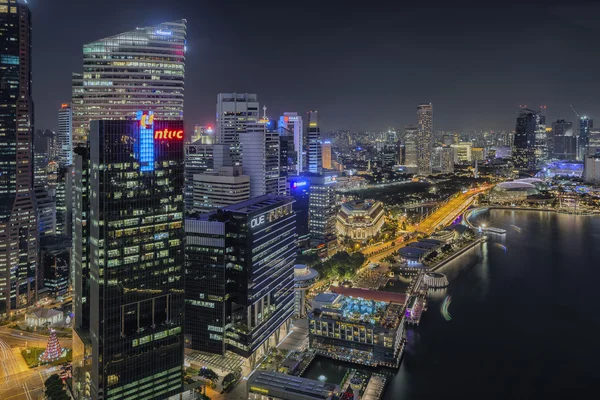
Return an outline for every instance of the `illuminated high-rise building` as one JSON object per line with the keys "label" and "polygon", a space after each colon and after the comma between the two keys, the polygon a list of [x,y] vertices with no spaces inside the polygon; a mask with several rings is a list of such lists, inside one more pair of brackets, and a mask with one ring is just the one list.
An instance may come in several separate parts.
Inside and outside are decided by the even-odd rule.
{"label": "illuminated high-rise building", "polygon": [[198,142],[198,144],[203,144],[207,145],[214,144],[215,142],[214,130],[212,126],[198,125],[194,125],[194,132],[190,139],[185,141],[188,143],[194,143]]}
{"label": "illuminated high-rise building", "polygon": [[153,121],[151,113],[138,113],[138,121],[109,120],[92,121],[90,135],[90,212],[89,291],[91,358],[90,387],[92,399],[162,399],[181,393],[183,384],[184,240],[183,218],[184,142],[183,121]]}
{"label": "illuminated high-rise building", "polygon": [[417,106],[417,125],[418,129],[417,142],[417,173],[423,175],[429,175],[432,171],[432,157],[433,135],[433,111],[431,103],[422,103]]}
{"label": "illuminated high-rise building", "polygon": [[140,28],[89,43],[83,46],[83,74],[73,74],[72,84],[73,88],[72,110],[73,114],[73,147],[87,146],[90,120],[121,119],[135,120],[137,111],[142,108],[153,112],[157,120],[183,120],[186,37],[186,19],[173,22],[165,22],[152,26]]}
{"label": "illuminated high-rise building", "polygon": [[72,128],[72,111],[69,104],[63,103],[58,112],[58,130],[56,134],[57,147],[58,151],[57,158],[60,167],[65,167],[73,164]]}
{"label": "illuminated high-rise building", "polygon": [[536,165],[535,150],[537,123],[538,125],[538,116],[536,112],[525,108],[521,108],[517,118],[514,139],[513,161],[516,168],[526,170],[534,169]]}
{"label": "illuminated high-rise building", "polygon": [[34,171],[33,158],[33,104],[31,88],[31,15],[26,2],[14,0],[5,0],[0,3],[0,112],[0,315],[9,314],[12,310],[30,305],[36,299],[37,285],[38,235],[33,184]]}
{"label": "illuminated high-rise building", "polygon": [[540,110],[537,114],[536,121],[535,144],[535,156],[537,161],[543,161],[547,160],[549,155],[548,144],[548,136],[546,130],[546,106],[541,106]]}
{"label": "illuminated high-rise building", "polygon": [[589,140],[589,135],[590,131],[593,127],[593,120],[586,116],[581,116],[579,122],[578,148],[579,154],[579,160],[585,160],[585,156],[588,152]]}
{"label": "illuminated high-rise building", "polygon": [[323,141],[322,146],[322,156],[323,168],[326,169],[332,169],[332,146],[331,141]]}
{"label": "illuminated high-rise building", "polygon": [[270,347],[276,346],[286,333],[290,325],[290,318],[294,312],[295,293],[294,288],[294,267],[296,256],[296,218],[293,208],[293,199],[285,196],[264,195],[225,207],[217,212],[185,219],[186,242],[185,319],[185,334],[192,348],[205,352],[223,355],[230,351],[247,358],[251,368]]}
{"label": "illuminated high-rise building", "polygon": [[320,129],[318,123],[318,118],[317,111],[312,110],[308,114],[308,121],[306,135],[308,141],[307,162],[307,172],[315,174],[321,174],[323,169],[322,160],[322,152],[321,147],[322,145]]}
{"label": "illuminated high-rise building", "polygon": [[286,177],[280,174],[281,166],[280,143],[280,138],[277,129],[272,129],[272,124],[267,120],[260,120],[262,121],[247,124],[245,132],[240,135],[240,143],[243,150],[241,161],[243,166],[243,174],[250,177],[250,198],[256,197],[266,194],[280,194],[285,195],[287,189],[286,184]]}
{"label": "illuminated high-rise building", "polygon": [[260,119],[259,112],[259,105],[256,94],[225,93],[221,93],[217,95],[216,132],[216,143],[229,146],[230,150],[230,155],[234,166],[242,165],[242,150],[240,142],[240,135],[247,131],[247,124],[256,122]]}
{"label": "illuminated high-rise building", "polygon": [[406,126],[404,130],[404,141],[405,151],[404,162],[406,167],[412,168],[416,168],[417,164],[417,146],[418,128],[415,126]]}
{"label": "illuminated high-rise building", "polygon": [[287,130],[293,134],[294,150],[296,157],[296,166],[295,170],[297,176],[306,170],[306,138],[304,134],[302,117],[295,112],[284,112],[283,116],[280,117],[278,126]]}
{"label": "illuminated high-rise building", "polygon": [[309,211],[309,224],[310,240],[311,246],[327,245],[336,239],[336,232],[335,223],[337,210],[336,209],[336,193],[337,173],[333,172],[326,172],[322,175],[313,175],[309,176],[310,186]]}
{"label": "illuminated high-rise building", "polygon": [[573,130],[572,123],[564,120],[558,120],[552,123],[552,158],[563,160],[575,160],[577,153],[577,138],[574,134]]}

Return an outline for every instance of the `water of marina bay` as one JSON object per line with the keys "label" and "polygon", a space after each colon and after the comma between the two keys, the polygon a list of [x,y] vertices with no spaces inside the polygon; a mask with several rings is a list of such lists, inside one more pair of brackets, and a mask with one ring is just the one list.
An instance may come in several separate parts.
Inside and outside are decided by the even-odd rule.
{"label": "water of marina bay", "polygon": [[[456,271],[447,271],[455,276],[446,291],[438,293],[432,298],[419,326],[408,330],[406,351],[399,370],[367,369],[389,374],[389,382],[383,400],[424,399],[439,396],[467,399],[519,399],[595,397],[600,386],[598,363],[600,359],[600,239],[600,218],[532,211],[492,210],[476,218],[477,222],[508,230],[505,238],[495,237],[482,246],[481,257],[457,261]],[[305,377],[339,383],[348,369],[358,366],[318,357],[305,373]],[[441,315],[440,307],[446,295],[452,296],[449,310],[452,320],[448,321]]]}

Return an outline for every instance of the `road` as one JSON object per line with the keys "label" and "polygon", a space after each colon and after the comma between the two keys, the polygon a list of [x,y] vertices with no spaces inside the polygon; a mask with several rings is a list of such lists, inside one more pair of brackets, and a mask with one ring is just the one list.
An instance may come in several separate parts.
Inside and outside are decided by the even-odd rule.
{"label": "road", "polygon": [[[56,367],[45,366],[29,369],[20,353],[26,346],[45,347],[48,339],[47,336],[26,332],[22,332],[4,327],[0,327],[0,399],[5,400],[37,400],[43,396],[43,383],[50,375],[56,371]],[[59,338],[61,345],[71,348],[71,339]]]}

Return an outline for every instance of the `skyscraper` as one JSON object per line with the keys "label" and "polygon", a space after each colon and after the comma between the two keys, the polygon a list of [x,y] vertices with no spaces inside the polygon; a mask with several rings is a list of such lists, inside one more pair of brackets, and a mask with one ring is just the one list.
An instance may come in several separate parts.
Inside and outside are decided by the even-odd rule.
{"label": "skyscraper", "polygon": [[259,121],[259,105],[256,94],[221,93],[217,95],[216,134],[216,143],[229,146],[231,158],[234,166],[242,165],[242,151],[240,143],[240,134],[246,132],[248,124]]}
{"label": "skyscraper", "polygon": [[266,194],[285,194],[287,189],[286,187],[285,176],[280,176],[280,164],[281,160],[280,151],[280,140],[278,130],[269,128],[268,121],[262,120],[261,121],[247,124],[245,133],[240,134],[240,143],[243,150],[241,159],[243,167],[243,174],[250,177],[250,198],[256,197]]}
{"label": "skyscraper", "polygon": [[69,104],[63,103],[58,112],[58,130],[56,135],[56,139],[58,147],[58,162],[60,167],[65,167],[73,163],[72,152],[73,154],[72,137],[72,111]]}
{"label": "skyscraper", "polygon": [[310,176],[309,220],[310,242],[312,246],[326,245],[336,239],[335,218],[336,220],[336,192],[335,188],[337,181],[337,173],[331,172],[327,172],[320,176],[316,175]]}
{"label": "skyscraper", "polygon": [[123,119],[135,120],[137,111],[141,108],[154,112],[156,120],[183,120],[186,37],[186,19],[140,28],[89,43],[83,46],[83,74],[73,74],[73,97],[72,101],[73,119],[73,147],[86,146],[90,120]]}
{"label": "skyscraper", "polygon": [[581,116],[579,122],[579,132],[578,141],[579,159],[584,161],[585,156],[588,152],[589,140],[589,133],[593,126],[593,120],[586,116]]}
{"label": "skyscraper", "polygon": [[406,126],[404,132],[405,158],[405,166],[412,168],[416,168],[417,164],[417,148],[418,128],[415,126]]}
{"label": "skyscraper", "polygon": [[544,161],[548,159],[548,139],[546,131],[546,106],[541,106],[540,110],[537,114],[536,119],[535,146],[535,154],[536,160]]}
{"label": "skyscraper", "polygon": [[535,152],[536,129],[537,129],[538,116],[536,112],[522,107],[519,111],[516,124],[514,140],[513,161],[517,169],[528,170],[534,169],[536,165]]}
{"label": "skyscraper", "polygon": [[296,156],[296,176],[305,171],[306,157],[306,139],[304,135],[302,115],[301,117],[295,112],[284,112],[284,115],[279,118],[279,127],[285,128],[293,134],[294,145],[294,149]]}
{"label": "skyscraper", "polygon": [[429,175],[432,171],[432,156],[433,134],[433,111],[431,103],[422,103],[417,106],[417,125],[418,129],[417,142],[417,173],[423,175]]}
{"label": "skyscraper", "polygon": [[223,208],[218,212],[203,215],[198,218],[187,218],[185,222],[186,238],[186,277],[185,286],[186,308],[185,331],[193,349],[224,355],[227,349],[249,359],[251,368],[270,346],[275,346],[279,341],[282,327],[289,327],[289,320],[294,312],[294,281],[293,268],[296,256],[296,236],[295,215],[292,207],[293,199],[285,196],[265,195]]}
{"label": "skyscraper", "polygon": [[552,157],[561,160],[575,160],[577,155],[577,138],[574,134],[573,130],[572,123],[564,120],[558,120],[552,123],[553,143]]}
{"label": "skyscraper", "polygon": [[322,144],[322,152],[323,168],[326,169],[332,169],[332,146],[331,141],[324,141]]}
{"label": "skyscraper", "polygon": [[35,299],[37,283],[36,274],[38,247],[38,239],[35,204],[35,195],[33,189],[33,127],[33,102],[31,92],[31,15],[26,2],[14,0],[4,0],[0,6],[0,87],[0,195],[0,316],[17,308],[29,305]]}
{"label": "skyscraper", "polygon": [[213,173],[194,174],[193,179],[193,204],[191,209],[193,212],[204,213],[213,211],[246,200],[250,199],[250,177],[242,174],[242,167],[221,167]]}
{"label": "skyscraper", "polygon": [[440,165],[441,173],[454,173],[454,153],[455,149],[449,146],[443,146],[441,150],[440,159]]}
{"label": "skyscraper", "polygon": [[92,121],[90,135],[90,287],[89,293],[91,346],[92,350],[91,391],[93,399],[156,399],[165,398],[182,392],[183,353],[184,269],[183,189],[184,137],[182,121],[164,121],[152,120],[152,114],[139,112],[139,121]]}
{"label": "skyscraper", "polygon": [[308,119],[307,132],[306,134],[308,142],[308,155],[307,159],[308,167],[308,172],[316,174],[321,174],[323,169],[322,162],[322,151],[321,146],[322,146],[320,130],[318,123],[318,116],[317,111],[309,111],[307,121]]}

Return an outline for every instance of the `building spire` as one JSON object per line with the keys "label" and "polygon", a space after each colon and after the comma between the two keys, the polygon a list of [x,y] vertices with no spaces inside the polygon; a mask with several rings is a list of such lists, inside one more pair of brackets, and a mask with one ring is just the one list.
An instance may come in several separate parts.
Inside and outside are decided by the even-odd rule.
{"label": "building spire", "polygon": [[267,107],[265,106],[267,105],[263,106],[263,119],[267,120],[265,119],[267,119],[266,113]]}

